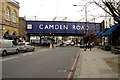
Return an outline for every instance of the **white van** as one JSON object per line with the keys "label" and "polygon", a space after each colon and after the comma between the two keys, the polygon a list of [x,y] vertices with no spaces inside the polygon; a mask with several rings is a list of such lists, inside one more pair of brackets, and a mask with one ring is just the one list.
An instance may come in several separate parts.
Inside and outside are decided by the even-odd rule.
{"label": "white van", "polygon": [[6,56],[7,54],[14,53],[18,53],[18,51],[17,44],[12,40],[6,40],[0,39],[0,54],[2,54],[2,56]]}

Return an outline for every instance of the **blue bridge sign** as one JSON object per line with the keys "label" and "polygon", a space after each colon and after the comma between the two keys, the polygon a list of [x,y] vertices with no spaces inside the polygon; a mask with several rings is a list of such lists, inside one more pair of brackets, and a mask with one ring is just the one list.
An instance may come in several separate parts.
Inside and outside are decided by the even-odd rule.
{"label": "blue bridge sign", "polygon": [[100,23],[92,23],[78,22],[72,22],[58,21],[26,21],[26,29],[27,33],[55,33],[53,34],[58,33],[71,33],[75,34],[73,33],[78,34],[82,34],[86,32],[89,34],[98,34],[100,31]]}

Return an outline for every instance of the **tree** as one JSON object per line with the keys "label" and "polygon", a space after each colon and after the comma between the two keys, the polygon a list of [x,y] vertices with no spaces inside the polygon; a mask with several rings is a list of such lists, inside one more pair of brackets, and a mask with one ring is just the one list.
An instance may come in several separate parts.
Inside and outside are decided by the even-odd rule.
{"label": "tree", "polygon": [[[100,7],[106,12],[115,19],[114,20],[119,23],[120,23],[120,1],[119,0],[100,0],[101,2],[98,2],[94,0],[94,3],[96,4]],[[108,10],[106,8],[108,8]],[[103,3],[101,4],[101,3]],[[103,6],[104,5],[104,6]],[[108,11],[109,10],[109,11]]]}

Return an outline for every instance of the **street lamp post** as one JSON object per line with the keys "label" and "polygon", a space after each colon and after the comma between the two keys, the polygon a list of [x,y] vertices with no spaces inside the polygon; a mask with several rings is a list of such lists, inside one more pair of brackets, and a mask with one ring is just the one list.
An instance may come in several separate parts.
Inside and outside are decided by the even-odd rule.
{"label": "street lamp post", "polygon": [[75,6],[84,6],[85,12],[85,41],[84,39],[85,42],[84,43],[88,42],[87,41],[87,35],[86,37],[88,29],[87,28],[87,11],[88,3],[90,4],[91,3],[95,3],[93,2],[89,2],[87,3],[84,5],[72,5]]}
{"label": "street lamp post", "polygon": [[87,22],[87,5],[72,5],[75,6],[84,6],[85,8],[85,22]]}
{"label": "street lamp post", "polygon": [[89,2],[84,5],[72,5],[75,6],[84,6],[85,12],[85,21],[87,24],[87,10],[88,4],[95,3],[93,2]]}
{"label": "street lamp post", "polygon": [[[86,27],[87,29],[87,4],[85,5],[72,5],[75,6],[84,6],[85,12],[85,37],[87,33],[86,34],[87,30]],[[86,39],[83,40],[86,41]],[[86,43],[85,41],[84,43]]]}
{"label": "street lamp post", "polygon": [[0,38],[2,38],[2,25],[0,25]]}
{"label": "street lamp post", "polygon": [[87,24],[87,6],[85,4],[85,18]]}

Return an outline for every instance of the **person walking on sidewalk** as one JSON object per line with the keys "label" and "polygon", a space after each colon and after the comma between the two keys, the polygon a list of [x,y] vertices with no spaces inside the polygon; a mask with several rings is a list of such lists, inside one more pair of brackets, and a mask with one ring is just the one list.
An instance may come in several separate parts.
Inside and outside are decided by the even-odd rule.
{"label": "person walking on sidewalk", "polygon": [[92,45],[88,40],[88,46],[90,49],[91,52],[91,47]]}
{"label": "person walking on sidewalk", "polygon": [[93,47],[93,43],[90,43],[90,51],[91,51]]}

